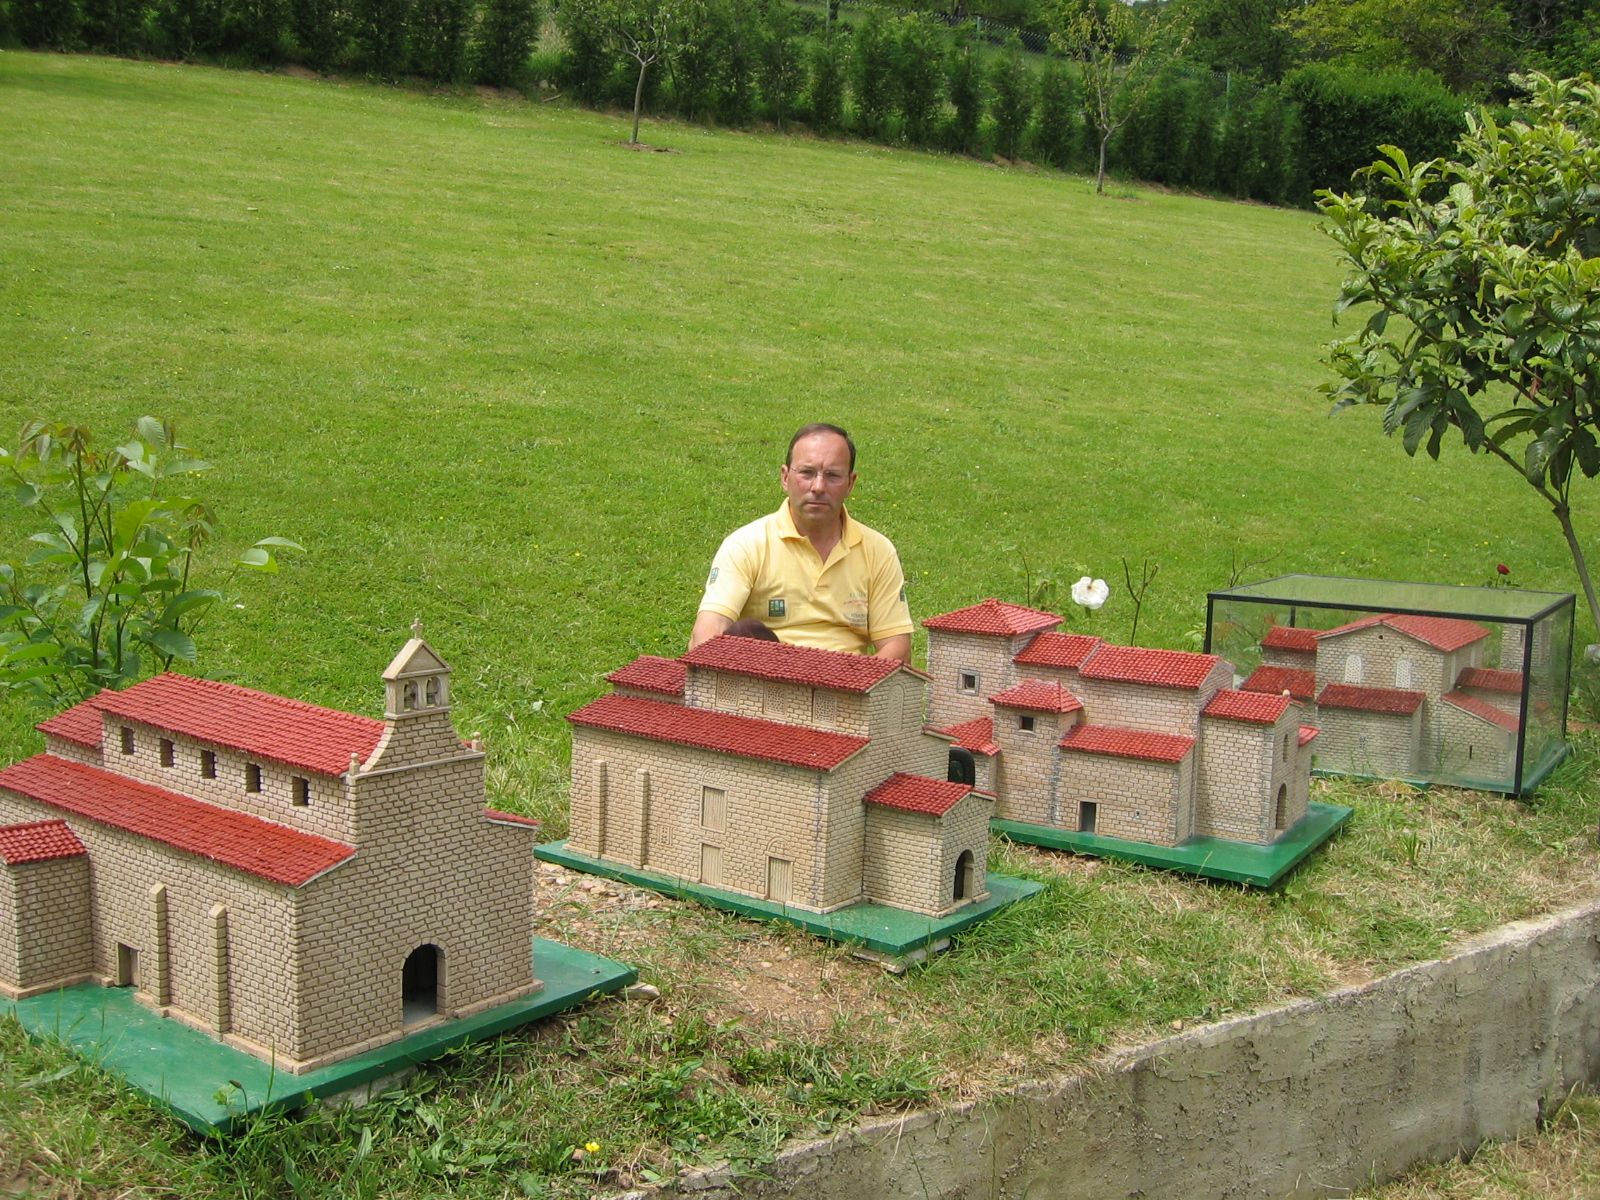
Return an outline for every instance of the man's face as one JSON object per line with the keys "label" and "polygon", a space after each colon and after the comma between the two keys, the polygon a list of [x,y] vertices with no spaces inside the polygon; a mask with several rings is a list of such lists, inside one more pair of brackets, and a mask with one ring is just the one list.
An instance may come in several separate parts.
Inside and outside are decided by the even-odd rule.
{"label": "man's face", "polygon": [[821,432],[808,436],[795,443],[788,464],[780,468],[780,481],[787,495],[797,526],[819,527],[838,520],[844,502],[853,488],[857,476],[850,470],[849,449],[845,440],[836,434]]}

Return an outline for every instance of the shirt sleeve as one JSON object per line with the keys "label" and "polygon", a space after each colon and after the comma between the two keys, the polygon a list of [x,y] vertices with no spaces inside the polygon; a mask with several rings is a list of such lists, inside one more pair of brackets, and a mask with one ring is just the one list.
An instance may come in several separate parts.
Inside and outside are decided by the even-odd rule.
{"label": "shirt sleeve", "polygon": [[754,585],[758,566],[752,546],[736,532],[724,539],[714,558],[698,610],[713,612],[733,620],[739,620]]}
{"label": "shirt sleeve", "polygon": [[914,630],[908,603],[902,567],[893,545],[885,540],[874,567],[869,604],[869,637],[874,645],[880,645],[884,639],[903,634],[911,634]]}

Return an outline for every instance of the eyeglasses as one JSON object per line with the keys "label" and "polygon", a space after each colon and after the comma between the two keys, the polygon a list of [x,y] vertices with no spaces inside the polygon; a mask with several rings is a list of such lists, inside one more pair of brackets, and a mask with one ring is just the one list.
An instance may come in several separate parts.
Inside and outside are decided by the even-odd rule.
{"label": "eyeglasses", "polygon": [[797,477],[808,486],[814,485],[820,478],[826,488],[836,488],[844,486],[851,476],[846,472],[840,472],[835,470],[823,471],[809,468],[791,468],[791,473]]}

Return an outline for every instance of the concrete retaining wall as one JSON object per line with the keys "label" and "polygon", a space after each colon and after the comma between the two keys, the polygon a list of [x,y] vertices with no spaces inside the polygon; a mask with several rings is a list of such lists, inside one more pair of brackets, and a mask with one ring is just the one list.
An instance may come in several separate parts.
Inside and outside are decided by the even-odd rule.
{"label": "concrete retaining wall", "polygon": [[1111,1054],[1096,1070],[970,1105],[876,1122],[784,1153],[765,1178],[730,1181],[716,1170],[683,1178],[677,1187],[714,1200],[795,1196],[815,1200],[1072,1200],[1076,1198],[1325,1197],[1398,1175],[1415,1163],[1449,1158],[1485,1140],[1524,1133],[1575,1084],[1600,1080],[1600,901],[1555,915],[1501,927],[1448,958],[1400,971],[1368,984]]}

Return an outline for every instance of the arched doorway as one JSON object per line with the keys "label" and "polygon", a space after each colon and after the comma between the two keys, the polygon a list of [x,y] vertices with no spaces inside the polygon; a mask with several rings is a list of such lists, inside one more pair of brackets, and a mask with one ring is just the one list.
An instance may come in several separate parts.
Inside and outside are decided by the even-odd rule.
{"label": "arched doorway", "polygon": [[1277,795],[1275,813],[1274,829],[1282,831],[1285,827],[1287,806],[1286,804],[1287,792],[1286,785],[1280,785]]}
{"label": "arched doorway", "polygon": [[953,893],[953,900],[966,899],[972,892],[974,856],[971,850],[965,850],[959,855],[955,867]]}
{"label": "arched doorway", "polygon": [[439,1013],[439,981],[441,952],[436,945],[425,944],[412,952],[406,960],[402,970],[403,1022],[408,1025],[434,1017]]}

